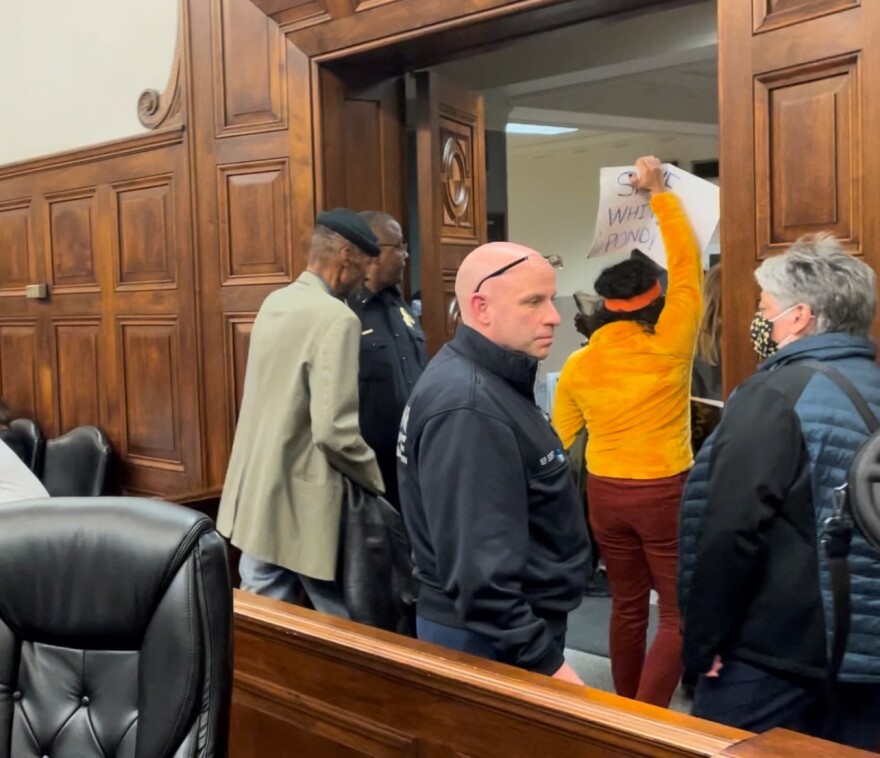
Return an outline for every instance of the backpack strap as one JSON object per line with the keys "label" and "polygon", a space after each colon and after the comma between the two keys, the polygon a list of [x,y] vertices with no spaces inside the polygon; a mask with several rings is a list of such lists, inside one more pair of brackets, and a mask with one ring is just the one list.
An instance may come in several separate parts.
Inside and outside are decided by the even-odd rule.
{"label": "backpack strap", "polygon": [[850,380],[840,371],[820,361],[812,359],[799,361],[797,365],[807,366],[824,375],[833,382],[845,393],[864,421],[871,435],[880,428],[880,422],[870,408],[864,397]]}
{"label": "backpack strap", "polygon": [[[834,490],[834,514],[825,520],[822,541],[829,571],[834,613],[834,634],[830,666],[827,673],[826,697],[830,705],[831,720],[835,728],[838,724],[840,716],[834,691],[837,678],[844,656],[850,628],[851,606],[848,560],[853,529],[852,523],[846,512],[848,501],[848,483]],[[880,427],[880,423],[863,396],[854,385],[843,373],[821,361],[807,359],[790,364],[792,368],[802,367],[823,375],[831,381],[845,394],[864,422],[870,434],[874,434]]]}

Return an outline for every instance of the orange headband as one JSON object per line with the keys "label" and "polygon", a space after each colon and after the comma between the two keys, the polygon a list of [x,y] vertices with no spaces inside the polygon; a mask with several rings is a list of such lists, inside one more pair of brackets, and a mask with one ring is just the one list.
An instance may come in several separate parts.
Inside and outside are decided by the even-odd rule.
{"label": "orange headband", "polygon": [[628,299],[604,299],[604,306],[608,311],[617,312],[633,312],[642,309],[656,300],[661,294],[661,286],[658,279],[647,291]]}

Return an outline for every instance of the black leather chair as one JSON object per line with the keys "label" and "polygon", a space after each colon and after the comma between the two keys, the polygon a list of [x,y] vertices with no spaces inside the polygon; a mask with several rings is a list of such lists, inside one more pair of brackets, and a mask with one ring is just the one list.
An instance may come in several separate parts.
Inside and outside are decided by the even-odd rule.
{"label": "black leather chair", "polygon": [[49,494],[54,497],[97,496],[103,494],[108,464],[112,450],[106,435],[94,426],[80,426],[59,437],[46,441],[41,480]]}
{"label": "black leather chair", "polygon": [[9,428],[14,431],[21,442],[21,450],[16,450],[33,473],[39,477],[41,475],[45,441],[37,424],[31,419],[22,418],[10,421]]}
{"label": "black leather chair", "polygon": [[232,669],[232,595],[225,543],[206,515],[173,504],[136,497],[46,499],[6,504],[0,511],[0,758],[52,756],[84,758],[138,758],[219,757],[226,756]]}

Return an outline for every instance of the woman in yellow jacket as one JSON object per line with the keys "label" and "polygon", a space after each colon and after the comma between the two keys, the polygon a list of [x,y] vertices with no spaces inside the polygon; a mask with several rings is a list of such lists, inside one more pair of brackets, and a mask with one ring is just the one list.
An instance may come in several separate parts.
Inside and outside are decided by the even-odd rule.
{"label": "woman in yellow jacket", "polygon": [[[668,286],[664,301],[655,267],[647,261],[631,259],[603,271],[594,285],[604,304],[589,320],[589,344],[569,357],[558,380],[552,420],[566,448],[585,424],[589,434],[586,456],[590,522],[606,565],[612,600],[610,643],[612,674],[618,694],[667,707],[681,675],[681,636],[676,594],[678,547],[678,514],[681,492],[692,461],[689,399],[694,349],[702,312],[702,271],[698,244],[679,200],[665,185],[659,161],[653,157],[639,158],[634,186],[651,194],[650,205],[658,221],[667,254]],[[660,625],[654,641],[646,656],[650,589],[659,594]]]}

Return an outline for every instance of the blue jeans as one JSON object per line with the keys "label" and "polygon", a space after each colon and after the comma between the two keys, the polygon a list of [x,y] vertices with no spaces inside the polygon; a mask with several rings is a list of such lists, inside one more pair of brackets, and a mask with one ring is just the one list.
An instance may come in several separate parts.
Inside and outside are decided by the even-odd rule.
{"label": "blue jeans", "polygon": [[787,679],[735,659],[726,659],[717,678],[700,677],[695,691],[692,714],[698,717],[759,733],[778,727],[785,728],[855,747],[873,751],[880,748],[880,684],[839,683],[835,695],[839,711],[839,722],[835,728],[828,712],[824,681]]}
{"label": "blue jeans", "polygon": [[239,566],[239,572],[241,576],[241,589],[263,596],[281,600],[294,604],[301,605],[303,592],[317,611],[346,619],[350,618],[344,602],[341,588],[337,582],[317,579],[293,572],[288,569],[262,561],[246,554],[242,554]]}
{"label": "blue jeans", "polygon": [[[429,620],[421,616],[416,616],[416,627],[418,639],[494,661],[501,661],[500,657],[489,637],[470,630],[452,627]],[[564,654],[565,644],[565,634],[555,636],[554,641],[560,651]]]}

